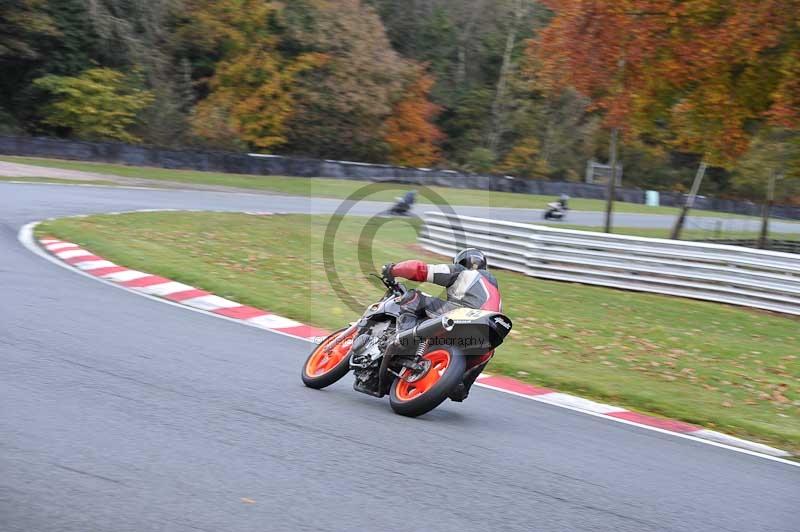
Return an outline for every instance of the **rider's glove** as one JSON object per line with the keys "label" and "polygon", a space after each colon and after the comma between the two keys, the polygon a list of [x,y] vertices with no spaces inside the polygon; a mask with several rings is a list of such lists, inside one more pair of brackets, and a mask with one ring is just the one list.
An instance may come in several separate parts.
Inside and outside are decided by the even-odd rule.
{"label": "rider's glove", "polygon": [[388,263],[383,266],[381,274],[382,279],[389,284],[394,284],[395,280],[394,276],[392,272],[394,265],[394,263]]}

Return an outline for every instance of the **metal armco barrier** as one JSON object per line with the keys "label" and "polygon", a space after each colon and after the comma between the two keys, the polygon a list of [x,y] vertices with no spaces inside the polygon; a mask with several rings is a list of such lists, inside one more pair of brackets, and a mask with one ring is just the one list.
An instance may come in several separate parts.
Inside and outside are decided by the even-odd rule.
{"label": "metal armco barrier", "polygon": [[430,251],[450,255],[463,246],[478,247],[487,253],[491,265],[535,277],[664,294],[758,308],[800,316],[800,255],[714,244],[670,240],[570,230],[541,226],[429,212],[424,215],[425,224],[420,235],[420,243]]}

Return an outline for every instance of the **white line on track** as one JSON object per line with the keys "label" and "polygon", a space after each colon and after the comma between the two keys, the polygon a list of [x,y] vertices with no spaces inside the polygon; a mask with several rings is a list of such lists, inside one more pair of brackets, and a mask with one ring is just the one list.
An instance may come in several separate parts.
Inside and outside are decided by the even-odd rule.
{"label": "white line on track", "polygon": [[23,181],[0,181],[0,184],[6,183],[10,184],[25,185],[52,186],[67,186],[78,187],[101,188],[131,189],[138,190],[149,190],[153,191],[172,190],[182,190],[169,187],[153,187],[130,185],[115,185],[111,184],[107,185],[103,184],[79,183],[74,183],[66,182],[62,183],[56,182],[45,182]]}

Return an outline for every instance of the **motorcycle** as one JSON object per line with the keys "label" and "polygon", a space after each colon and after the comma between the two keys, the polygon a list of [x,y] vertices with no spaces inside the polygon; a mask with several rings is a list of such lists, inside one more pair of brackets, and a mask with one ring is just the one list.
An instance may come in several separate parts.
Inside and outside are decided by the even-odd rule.
{"label": "motorcycle", "polygon": [[566,215],[568,209],[564,201],[559,201],[557,202],[552,202],[547,204],[548,208],[543,214],[543,218],[546,220],[562,220]]}
{"label": "motorcycle", "polygon": [[415,202],[416,195],[416,191],[409,191],[404,196],[395,198],[395,203],[387,210],[379,214],[382,216],[405,216],[409,215]]}
{"label": "motorcycle", "polygon": [[[502,344],[512,327],[511,320],[502,313],[468,308],[458,308],[433,318],[425,318],[421,293],[394,280],[381,279],[387,290],[379,301],[369,306],[358,321],[331,334],[313,349],[302,368],[302,382],[310,388],[322,389],[340,380],[352,370],[355,376],[354,390],[380,398],[388,394],[391,408],[398,414],[411,417],[423,415],[440,405],[462,381],[466,368],[466,357],[484,354]],[[398,324],[407,325],[404,318],[415,315],[413,326],[398,329]],[[391,353],[386,355],[387,349],[391,346]]]}

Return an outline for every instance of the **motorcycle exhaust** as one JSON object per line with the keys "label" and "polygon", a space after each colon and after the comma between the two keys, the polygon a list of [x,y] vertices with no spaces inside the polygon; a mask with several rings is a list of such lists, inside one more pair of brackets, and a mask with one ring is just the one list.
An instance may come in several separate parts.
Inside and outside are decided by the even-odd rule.
{"label": "motorcycle exhaust", "polygon": [[454,327],[455,323],[452,319],[442,316],[441,317],[429,319],[415,326],[411,329],[402,332],[398,334],[394,342],[396,345],[407,345],[411,343],[416,339],[421,338],[433,337],[443,332],[450,332]]}

